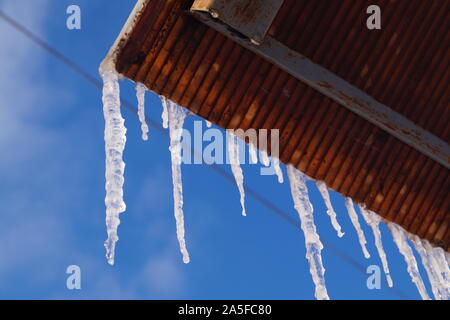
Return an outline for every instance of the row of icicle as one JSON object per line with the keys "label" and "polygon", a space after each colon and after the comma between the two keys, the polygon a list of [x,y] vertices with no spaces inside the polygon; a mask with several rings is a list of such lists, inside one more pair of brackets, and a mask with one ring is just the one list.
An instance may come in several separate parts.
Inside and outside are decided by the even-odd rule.
{"label": "row of icicle", "polygon": [[[120,92],[117,73],[108,70],[101,73],[104,83],[103,98],[105,125],[106,179],[106,221],[108,238],[105,242],[106,254],[109,263],[114,265],[114,256],[115,244],[118,239],[117,230],[120,223],[119,214],[125,211],[126,206],[123,200],[123,189],[125,165],[122,158],[126,140],[126,129],[120,111]],[[332,225],[340,238],[344,235],[331,202],[328,188],[324,182],[311,179],[291,165],[287,165],[287,169],[294,206],[299,215],[301,228],[305,236],[306,255],[315,287],[315,298],[320,299],[329,299],[325,282],[325,269],[322,262],[321,252],[323,246],[315,225],[312,205],[308,195],[307,180],[314,181],[324,201]],[[430,299],[419,271],[418,265],[409,242],[413,244],[420,257],[430,282],[434,299],[450,300],[450,281],[449,254],[440,248],[433,248],[428,242],[408,233],[398,225],[388,222],[387,225],[400,252],[404,257],[410,277],[424,300]],[[162,119],[164,128],[169,128],[172,166],[174,209],[177,235],[184,263],[189,263],[190,259],[186,246],[183,207],[183,194],[181,172],[181,140],[184,121],[188,113],[185,109],[161,96],[163,108]],[[238,139],[231,131],[227,129],[227,146],[231,168],[239,191],[242,210],[242,215],[246,217],[245,200],[244,177],[240,162]],[[377,251],[381,261],[388,285],[392,287],[393,283],[389,270],[388,262],[382,244],[380,228],[381,217],[361,206],[359,206],[361,214],[372,230]],[[344,198],[348,214],[357,234],[364,257],[371,258],[366,246],[366,239],[358,218],[353,201],[349,198]],[[136,89],[138,104],[138,115],[141,122],[142,136],[144,140],[148,139],[148,127],[145,120],[144,97],[146,89],[143,84],[137,84]],[[274,169],[280,183],[283,183],[283,176],[278,158],[273,158]],[[251,163],[258,163],[256,148],[250,144],[249,150]],[[270,159],[267,152],[260,151],[261,163],[269,167]],[[211,123],[207,121],[207,126],[211,128]]]}

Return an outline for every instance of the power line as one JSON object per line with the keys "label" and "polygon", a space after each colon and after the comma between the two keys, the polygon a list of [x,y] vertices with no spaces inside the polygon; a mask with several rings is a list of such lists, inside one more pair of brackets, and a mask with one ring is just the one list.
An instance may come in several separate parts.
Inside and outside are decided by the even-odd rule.
{"label": "power line", "polygon": [[[48,43],[2,11],[0,9],[0,18],[27,37],[29,39],[41,47],[47,52],[54,57],[81,76],[98,89],[102,90],[103,86],[102,82],[92,75],[66,56],[56,49],[48,44]],[[243,186],[247,194],[259,202],[270,211],[284,220],[297,229],[300,229],[298,221],[291,216],[287,214],[270,201],[247,185]],[[365,267],[356,261],[346,253],[334,246],[329,242],[322,240],[326,247],[328,249],[338,257],[365,275],[366,275]],[[235,178],[215,164],[207,164],[207,166],[234,185]],[[147,123],[165,136],[169,136],[166,130],[157,122],[145,116]],[[137,116],[137,110],[133,104],[126,100],[121,98],[122,105],[129,111]],[[400,298],[405,299],[411,299],[408,295],[393,287],[389,289]],[[191,147],[192,154],[197,154],[193,147]]]}

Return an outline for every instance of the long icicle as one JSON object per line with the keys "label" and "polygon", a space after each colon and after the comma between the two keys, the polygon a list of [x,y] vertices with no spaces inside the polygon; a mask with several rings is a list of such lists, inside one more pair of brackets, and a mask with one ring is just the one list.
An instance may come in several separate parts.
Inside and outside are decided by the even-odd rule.
{"label": "long icicle", "polygon": [[313,209],[312,205],[309,199],[305,175],[291,165],[287,165],[287,169],[291,187],[291,192],[295,207],[299,215],[303,232],[305,237],[306,253],[306,257],[309,262],[310,270],[315,286],[315,298],[321,300],[327,300],[329,299],[326,288],[324,275],[325,273],[325,269],[322,262],[321,251],[323,247],[314,222]]}
{"label": "long icicle", "polygon": [[238,143],[237,138],[232,132],[232,130],[227,130],[227,146],[231,168],[240,194],[240,201],[242,209],[242,215],[246,217],[245,201],[244,178],[241,166],[240,167],[240,162],[239,147]]}
{"label": "long icicle", "polygon": [[183,125],[187,114],[186,110],[174,103],[166,99],[166,102],[170,134],[170,147],[172,166],[173,193],[174,201],[174,212],[176,223],[177,236],[184,263],[190,263],[190,258],[186,247],[185,238],[184,216],[183,209],[183,194],[181,170],[181,141]]}
{"label": "long icicle", "polygon": [[329,215],[331,223],[334,229],[336,230],[338,237],[343,237],[344,233],[341,231],[341,227],[338,221],[337,220],[337,216],[332,205],[329,193],[329,191],[324,181],[316,181],[316,185],[325,203],[327,210],[327,214]]}
{"label": "long icicle", "polygon": [[108,237],[104,244],[106,251],[106,257],[109,264],[113,266],[115,255],[115,246],[118,239],[117,231],[120,223],[119,215],[127,209],[123,197],[123,189],[125,164],[122,158],[126,142],[126,130],[120,108],[120,90],[117,73],[107,70],[101,70],[101,75],[103,79],[103,109],[105,121],[105,129],[104,134],[105,142],[106,164],[106,170],[105,174],[106,180],[106,195],[105,199],[106,211],[106,224]]}
{"label": "long icicle", "polygon": [[383,269],[386,276],[387,282],[389,287],[393,287],[393,282],[390,273],[387,259],[386,254],[383,247],[380,228],[379,226],[381,219],[376,215],[372,212],[370,212],[361,206],[360,205],[360,210],[363,217],[367,224],[371,227],[374,237],[375,241],[375,245],[382,263]]}
{"label": "long icicle", "polygon": [[420,257],[429,279],[433,294],[436,300],[441,300],[446,298],[442,295],[445,293],[442,287],[438,276],[435,271],[435,270],[432,266],[431,258],[429,256],[424,246],[422,240],[418,236],[414,235],[410,235],[409,237]]}
{"label": "long icicle", "polygon": [[393,237],[393,239],[398,248],[400,253],[402,254],[407,265],[407,270],[410,276],[412,281],[418,289],[420,295],[423,300],[431,300],[428,294],[425,286],[420,274],[417,263],[412,250],[408,243],[407,239],[407,235],[404,229],[394,223],[389,222],[387,225]]}
{"label": "long icicle", "polygon": [[367,242],[363,231],[359,222],[357,214],[354,208],[353,202],[351,198],[346,197],[345,200],[345,205],[347,209],[348,214],[355,229],[357,233],[358,239],[363,252],[365,258],[368,259],[370,258],[370,254],[367,250],[366,245]]}
{"label": "long icicle", "polygon": [[137,83],[136,88],[136,92],[138,104],[138,116],[141,124],[142,138],[145,141],[149,140],[148,139],[148,134],[149,130],[145,117],[145,95],[146,89],[145,85],[141,83]]}

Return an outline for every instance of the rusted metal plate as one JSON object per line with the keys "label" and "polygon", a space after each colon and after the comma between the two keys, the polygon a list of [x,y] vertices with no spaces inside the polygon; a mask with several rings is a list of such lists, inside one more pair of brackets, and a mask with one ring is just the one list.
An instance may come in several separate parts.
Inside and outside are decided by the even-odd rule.
{"label": "rusted metal plate", "polygon": [[240,34],[245,36],[250,39],[253,43],[261,43],[284,1],[285,0],[195,0],[190,10],[194,13],[207,13],[212,18],[227,26],[239,31]]}
{"label": "rusted metal plate", "polygon": [[192,14],[200,20],[217,31],[277,66],[288,73],[372,123],[446,167],[450,169],[450,147],[446,142],[420,127],[387,106],[377,101],[366,93],[321,66],[314,63],[308,58],[289,48],[271,37],[267,37],[257,44],[242,38],[239,33],[244,30],[236,29],[231,29],[223,23],[208,15],[192,10]]}
{"label": "rusted metal plate", "polygon": [[[401,225],[407,230],[449,250],[450,244],[450,170],[444,166],[302,82],[280,68],[193,18],[187,13],[194,1],[182,0],[147,0],[143,11],[127,42],[121,47],[116,66],[118,72],[135,81],[144,82],[148,88],[171,99],[223,128],[276,128],[280,130],[280,143],[281,161],[292,164],[310,176],[324,181],[333,189],[376,212],[385,218]],[[450,0],[423,1],[419,0],[339,0],[285,0],[267,33],[272,38],[328,70],[448,144],[450,140],[449,80]],[[365,28],[366,8],[372,4],[380,5],[383,13],[382,30],[370,31]]]}

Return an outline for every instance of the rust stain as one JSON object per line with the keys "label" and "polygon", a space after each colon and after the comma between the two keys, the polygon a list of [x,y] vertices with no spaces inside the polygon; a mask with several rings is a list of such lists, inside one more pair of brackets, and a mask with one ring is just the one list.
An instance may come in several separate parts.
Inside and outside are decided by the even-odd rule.
{"label": "rust stain", "polygon": [[[154,91],[182,103],[184,107],[196,110],[197,114],[224,128],[232,126],[244,129],[280,128],[280,159],[285,163],[291,163],[312,177],[324,181],[333,189],[362,203],[388,220],[397,222],[407,230],[431,241],[435,241],[448,250],[450,246],[450,226],[442,222],[450,220],[450,171],[412,148],[389,135],[384,136],[382,130],[282,71],[185,14],[185,10],[192,4],[192,0],[170,0],[170,4],[178,4],[175,9],[159,0],[149,0],[145,21],[139,21],[136,27],[139,31],[125,44],[118,62],[124,75],[135,81],[138,73]],[[448,130],[449,117],[448,104],[445,98],[450,75],[446,72],[449,58],[445,40],[450,23],[447,17],[450,7],[449,0],[434,0],[429,3],[422,0],[399,1],[361,0],[356,6],[354,1],[304,0],[285,0],[270,29],[271,36],[291,49],[325,68],[445,141],[449,141]],[[366,18],[364,6],[384,3],[383,14],[392,18],[380,32],[374,33],[359,25]],[[398,129],[384,113],[373,113],[385,126],[402,134],[420,137],[417,132]],[[335,92],[341,100],[357,105],[367,112],[367,101],[356,99],[342,92]],[[324,90],[338,90],[324,80],[316,84]],[[178,34],[173,32],[173,27],[177,22],[183,31]],[[165,19],[159,26],[157,18],[171,15],[175,19]],[[224,52],[232,52],[227,59],[223,59]],[[141,51],[147,57],[136,59]],[[242,17],[253,22],[251,15]],[[157,36],[148,36],[153,31]]]}

